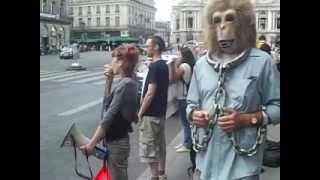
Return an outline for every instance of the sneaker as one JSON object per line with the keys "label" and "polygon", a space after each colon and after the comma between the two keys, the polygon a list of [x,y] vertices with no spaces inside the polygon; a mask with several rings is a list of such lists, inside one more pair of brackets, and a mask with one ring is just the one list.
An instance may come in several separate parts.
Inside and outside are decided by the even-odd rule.
{"label": "sneaker", "polygon": [[167,175],[165,174],[161,175],[159,175],[159,180],[167,180]]}
{"label": "sneaker", "polygon": [[176,146],[173,148],[177,149],[181,148],[183,145],[184,144],[180,144]]}
{"label": "sneaker", "polygon": [[184,146],[181,147],[177,149],[176,150],[177,153],[188,152],[190,152],[190,149],[189,149]]}

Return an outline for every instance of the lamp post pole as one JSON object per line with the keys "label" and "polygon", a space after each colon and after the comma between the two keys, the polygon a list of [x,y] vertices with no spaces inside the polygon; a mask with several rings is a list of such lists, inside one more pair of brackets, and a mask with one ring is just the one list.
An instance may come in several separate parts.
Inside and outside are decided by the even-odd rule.
{"label": "lamp post pole", "polygon": [[[79,50],[77,46],[77,44],[72,44],[72,47],[73,57],[75,60],[75,62],[70,65],[66,70],[74,70],[78,71],[82,70],[86,70],[86,68],[80,65],[79,58],[80,60],[80,54]],[[82,38],[85,39],[84,37],[85,33],[84,32],[85,28],[83,27],[85,27],[85,23],[84,22],[80,22],[80,28],[82,31]]]}

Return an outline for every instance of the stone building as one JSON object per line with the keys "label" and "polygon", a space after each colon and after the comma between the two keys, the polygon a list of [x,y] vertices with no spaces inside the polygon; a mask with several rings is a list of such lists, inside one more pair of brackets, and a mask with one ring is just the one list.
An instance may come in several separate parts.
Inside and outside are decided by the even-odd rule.
{"label": "stone building", "polygon": [[[180,0],[177,4],[173,6],[171,18],[172,37],[171,40],[172,43],[183,43],[190,40],[203,41],[204,35],[204,31],[206,26],[205,19],[205,9],[208,0]],[[262,35],[266,37],[266,41],[272,46],[274,45],[276,41],[280,40],[280,0],[252,0],[252,2],[255,6],[256,16],[257,38]]]}
{"label": "stone building", "polygon": [[141,40],[154,33],[155,31],[155,13],[156,9],[154,6],[154,0],[69,0],[68,14],[73,17],[72,38],[78,40],[84,37],[88,39],[95,39],[103,37],[132,37]]}
{"label": "stone building", "polygon": [[155,35],[161,36],[164,41],[165,41],[167,47],[169,45],[170,41],[170,32],[171,34],[170,25],[170,21],[166,22],[162,22],[158,21],[157,23],[156,21],[155,27],[156,31]]}
{"label": "stone building", "polygon": [[66,0],[40,0],[40,47],[45,47],[51,49],[55,49],[59,48],[65,44],[69,44],[70,38],[71,19],[67,17]]}
{"label": "stone building", "polygon": [[204,21],[203,17],[205,16],[204,11],[206,4],[207,0],[182,0],[176,5],[174,5],[172,9],[171,20],[172,35],[171,42],[180,44],[190,40],[203,41],[203,35],[204,37],[203,31],[205,27]]}
{"label": "stone building", "polygon": [[255,0],[256,21],[257,35],[258,38],[262,35],[266,37],[266,41],[273,47],[277,41],[281,40],[280,39],[280,0]]}

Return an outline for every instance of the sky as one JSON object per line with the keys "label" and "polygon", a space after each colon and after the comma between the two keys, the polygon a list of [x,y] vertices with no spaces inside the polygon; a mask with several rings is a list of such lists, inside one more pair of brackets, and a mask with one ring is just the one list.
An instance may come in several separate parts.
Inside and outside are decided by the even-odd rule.
{"label": "sky", "polygon": [[[157,9],[155,17],[156,21],[170,21],[170,18],[172,9],[172,5],[176,5],[177,3],[181,1],[182,0],[155,0],[155,5]],[[252,2],[255,2],[257,0],[252,0]]]}
{"label": "sky", "polygon": [[176,4],[176,1],[179,1],[177,0],[155,0],[155,6],[157,9],[155,17],[156,21],[170,21],[170,17],[173,3],[174,4]]}

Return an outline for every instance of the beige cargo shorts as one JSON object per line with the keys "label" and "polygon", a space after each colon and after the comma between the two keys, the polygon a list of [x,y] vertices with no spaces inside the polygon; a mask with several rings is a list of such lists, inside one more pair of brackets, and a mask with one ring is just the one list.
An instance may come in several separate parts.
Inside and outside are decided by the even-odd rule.
{"label": "beige cargo shorts", "polygon": [[161,117],[143,116],[142,120],[139,124],[139,154],[141,161],[145,163],[158,162],[166,157],[166,152],[165,131],[165,117]]}

